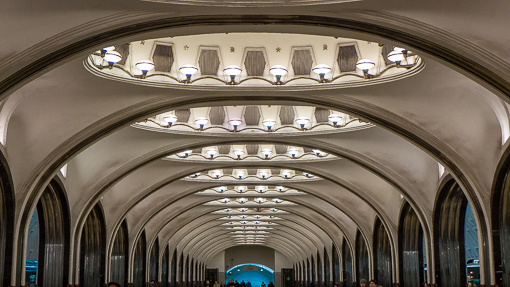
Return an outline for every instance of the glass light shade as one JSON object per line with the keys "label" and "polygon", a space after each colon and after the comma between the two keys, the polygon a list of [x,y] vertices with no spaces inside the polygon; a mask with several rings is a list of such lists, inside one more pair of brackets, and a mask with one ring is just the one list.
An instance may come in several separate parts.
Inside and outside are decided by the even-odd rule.
{"label": "glass light shade", "polygon": [[179,68],[179,70],[182,74],[187,75],[193,75],[198,72],[198,68],[197,67],[193,65],[188,64]]}
{"label": "glass light shade", "polygon": [[284,170],[280,173],[285,177],[289,177],[291,174],[291,172],[287,170]]}
{"label": "glass light shade", "polygon": [[258,203],[262,203],[266,201],[265,199],[261,198],[256,198],[254,201]]}
{"label": "glass light shade", "polygon": [[275,212],[277,212],[279,210],[275,208],[271,208],[270,211]]}
{"label": "glass light shade", "polygon": [[405,59],[404,54],[402,52],[398,51],[393,51],[389,53],[387,57],[388,60],[394,62],[400,62]]}
{"label": "glass light shade", "polygon": [[208,123],[210,121],[206,118],[204,117],[200,117],[196,119],[195,122],[200,125],[204,125]]}
{"label": "glass light shade", "polygon": [[183,152],[185,153],[183,154],[188,155],[192,153],[192,150],[187,150]]}
{"label": "glass light shade", "polygon": [[236,174],[237,177],[240,178],[244,177],[245,173],[244,171],[237,171]]}
{"label": "glass light shade", "polygon": [[223,210],[225,212],[230,212],[232,210],[228,208]]}
{"label": "glass light shade", "polygon": [[332,114],[328,116],[328,120],[333,123],[338,123],[343,117],[337,114]]}
{"label": "glass light shade", "polygon": [[303,172],[303,175],[307,177],[314,177],[312,175],[306,172]]}
{"label": "glass light shade", "polygon": [[227,203],[231,200],[227,198],[224,198],[219,200],[221,203]]}
{"label": "glass light shade", "polygon": [[227,188],[224,186],[222,186],[217,189],[221,192],[224,192]]}
{"label": "glass light shade", "polygon": [[247,199],[245,198],[240,198],[236,200],[240,203],[246,203],[247,201]]}
{"label": "glass light shade", "polygon": [[107,52],[113,51],[115,48],[115,46],[110,46],[108,47],[103,48],[100,50]]}
{"label": "glass light shade", "polygon": [[261,170],[261,172],[260,170],[258,174],[259,176],[259,177],[263,178],[267,178],[269,176],[269,172],[265,170]]}
{"label": "glass light shade", "polygon": [[109,51],[105,53],[104,60],[110,63],[116,63],[122,60],[122,58],[121,54],[115,51]]}
{"label": "glass light shade", "polygon": [[276,203],[280,203],[284,201],[283,200],[276,198],[275,197],[272,201]]}
{"label": "glass light shade", "polygon": [[398,47],[394,47],[393,51],[402,52],[407,50],[408,49]]}
{"label": "glass light shade", "polygon": [[256,189],[257,191],[262,193],[266,191],[267,187],[263,186],[257,186]]}
{"label": "glass light shade", "polygon": [[245,153],[244,150],[238,149],[237,149],[233,151],[234,154],[239,157],[243,155]]}
{"label": "glass light shade", "polygon": [[248,211],[248,208],[239,208],[238,210],[241,212],[245,212]]}
{"label": "glass light shade", "polygon": [[144,71],[149,71],[155,68],[155,64],[152,61],[148,60],[144,60],[140,61],[135,65],[139,70]]}
{"label": "glass light shade", "polygon": [[163,120],[170,124],[172,124],[176,122],[177,122],[178,119],[177,116],[173,115],[171,115],[164,117]]}
{"label": "glass light shade", "polygon": [[280,192],[286,191],[284,190],[286,189],[282,186],[277,186],[275,189]]}
{"label": "glass light shade", "polygon": [[356,63],[356,67],[361,70],[363,71],[367,71],[375,67],[375,63],[372,60],[368,59],[361,59]]}
{"label": "glass light shade", "polygon": [[264,156],[268,157],[272,154],[272,150],[270,149],[262,149],[261,152]]}
{"label": "glass light shade", "polygon": [[271,119],[267,119],[263,121],[263,125],[267,127],[267,128],[271,128],[275,126],[276,122],[275,120]]}
{"label": "glass light shade", "polygon": [[238,126],[242,124],[242,120],[240,119],[230,119],[229,122],[232,126]]}
{"label": "glass light shade", "polygon": [[324,64],[320,64],[316,66],[311,70],[316,74],[319,75],[324,75],[330,72],[332,68]]}
{"label": "glass light shade", "polygon": [[214,176],[219,177],[223,176],[223,172],[221,170],[217,170],[213,172],[213,174]]}
{"label": "glass light shade", "polygon": [[310,119],[306,117],[300,117],[296,119],[296,122],[301,125],[305,125],[310,122]]}
{"label": "glass light shade", "polygon": [[241,68],[238,67],[234,65],[229,65],[231,66],[228,66],[223,70],[226,75],[231,76],[236,76],[240,75],[242,71]]}
{"label": "glass light shade", "polygon": [[276,65],[272,67],[269,70],[270,73],[275,76],[280,76],[280,77],[285,75],[289,72],[288,71],[284,66],[280,65]]}
{"label": "glass light shade", "polygon": [[216,149],[208,149],[207,151],[206,149],[206,153],[210,156],[213,156],[217,154],[218,152],[218,150]]}
{"label": "glass light shade", "polygon": [[297,148],[292,148],[288,150],[288,153],[292,155],[298,155],[299,151]]}
{"label": "glass light shade", "polygon": [[[241,193],[245,192],[247,188],[246,186],[236,186],[237,191]],[[244,176],[244,171],[243,174]]]}

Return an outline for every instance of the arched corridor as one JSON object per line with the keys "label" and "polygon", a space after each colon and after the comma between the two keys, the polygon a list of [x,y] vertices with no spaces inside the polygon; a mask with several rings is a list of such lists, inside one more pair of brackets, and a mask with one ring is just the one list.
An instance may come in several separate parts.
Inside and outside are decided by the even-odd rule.
{"label": "arched corridor", "polygon": [[158,0],[108,1],[88,0],[78,3],[60,0],[31,3],[5,0],[0,11],[0,132],[0,287],[51,286],[84,287],[108,286],[111,281],[123,287],[223,287],[292,287],[368,287],[370,279],[385,287],[510,286],[510,91],[510,55],[507,51],[510,4],[499,0],[488,5],[474,0],[409,3],[398,0],[377,1],[313,0]]}

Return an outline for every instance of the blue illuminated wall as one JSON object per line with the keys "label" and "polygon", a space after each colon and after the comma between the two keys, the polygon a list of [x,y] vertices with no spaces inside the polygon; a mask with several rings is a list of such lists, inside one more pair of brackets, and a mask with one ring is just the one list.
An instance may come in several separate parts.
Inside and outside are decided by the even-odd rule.
{"label": "blue illuminated wall", "polygon": [[274,271],[266,266],[258,264],[252,264],[248,263],[246,264],[241,264],[231,268],[225,273],[226,278],[225,282],[228,282],[229,279],[237,280],[240,284],[243,280],[245,283],[249,281],[251,283],[251,287],[260,287],[263,281],[267,286],[269,282],[274,282]]}

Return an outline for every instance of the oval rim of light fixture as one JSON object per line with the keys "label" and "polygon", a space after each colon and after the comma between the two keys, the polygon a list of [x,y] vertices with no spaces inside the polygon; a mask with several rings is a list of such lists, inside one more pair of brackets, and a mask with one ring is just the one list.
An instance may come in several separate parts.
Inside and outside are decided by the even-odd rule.
{"label": "oval rim of light fixture", "polygon": [[[179,72],[185,75],[193,75],[199,71],[198,67],[195,66],[190,64],[186,64],[179,68]],[[186,73],[185,70],[186,70],[192,73]]]}
{"label": "oval rim of light fixture", "polygon": [[393,51],[389,53],[388,52],[387,58],[389,61],[394,62],[400,62],[404,60],[405,59],[404,54],[400,51]]}
{"label": "oval rim of light fixture", "polygon": [[[150,71],[154,69],[155,67],[155,65],[153,61],[149,60],[140,60],[142,61],[138,61],[135,65],[139,70],[144,71]],[[148,69],[143,69],[139,67],[145,64]]]}
{"label": "oval rim of light fixture", "polygon": [[375,67],[377,65],[372,60],[368,59],[360,59],[356,64],[356,68],[357,68],[363,71],[367,71]]}
{"label": "oval rim of light fixture", "polygon": [[[168,123],[172,123],[172,124],[176,122],[177,122],[178,118],[176,115],[166,115],[168,116],[164,116],[163,119],[164,121]],[[168,119],[170,118],[174,121],[169,121],[166,119]]]}
{"label": "oval rim of light fixture", "polygon": [[244,122],[240,119],[238,118],[234,118],[232,119],[231,119],[228,121],[230,125],[231,124],[233,126],[238,126],[242,124]]}
{"label": "oval rim of light fixture", "polygon": [[[239,67],[235,65],[228,65],[230,66],[226,66],[223,70],[224,74],[228,75],[229,76],[237,76],[241,74],[242,73],[242,69]],[[235,71],[235,73],[232,73],[232,71]],[[230,73],[227,71],[231,71]]]}
{"label": "oval rim of light fixture", "polygon": [[[107,51],[103,59],[108,62],[115,63],[116,63],[122,60],[122,55],[118,52],[113,50],[111,51]],[[106,58],[108,57],[108,58],[112,57],[112,59],[110,61]]]}
{"label": "oval rim of light fixture", "polygon": [[209,119],[205,117],[199,117],[197,118],[196,118],[194,122],[200,125],[205,125],[205,124],[209,123]]}
{"label": "oval rim of light fixture", "polygon": [[[312,70],[313,72],[318,75],[325,75],[331,72],[332,68],[325,64],[319,64],[312,68]],[[324,73],[321,73],[322,72]]]}
{"label": "oval rim of light fixture", "polygon": [[[284,66],[280,65],[275,65],[270,68],[269,71],[273,76],[285,76],[288,72],[288,71]],[[282,71],[282,73],[277,73],[279,74],[274,73],[277,71]]]}

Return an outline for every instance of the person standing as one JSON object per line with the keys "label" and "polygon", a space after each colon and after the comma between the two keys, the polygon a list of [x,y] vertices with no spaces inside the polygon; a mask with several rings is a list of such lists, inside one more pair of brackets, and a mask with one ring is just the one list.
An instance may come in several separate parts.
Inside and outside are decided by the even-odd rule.
{"label": "person standing", "polygon": [[275,287],[273,283],[273,282],[270,281],[268,284],[268,287]]}
{"label": "person standing", "polygon": [[243,279],[240,284],[240,287],[246,287],[246,284]]}
{"label": "person standing", "polygon": [[365,279],[361,279],[360,282],[360,287],[366,287],[366,280]]}
{"label": "person standing", "polygon": [[246,287],[252,287],[250,282],[251,281],[247,280]]}
{"label": "person standing", "polygon": [[264,282],[261,282],[261,287],[266,287],[266,286]]}
{"label": "person standing", "polygon": [[214,285],[212,286],[215,287],[220,287],[220,283],[219,285],[218,281],[215,281]]}
{"label": "person standing", "polygon": [[369,281],[369,287],[377,287],[377,282],[373,279]]}

